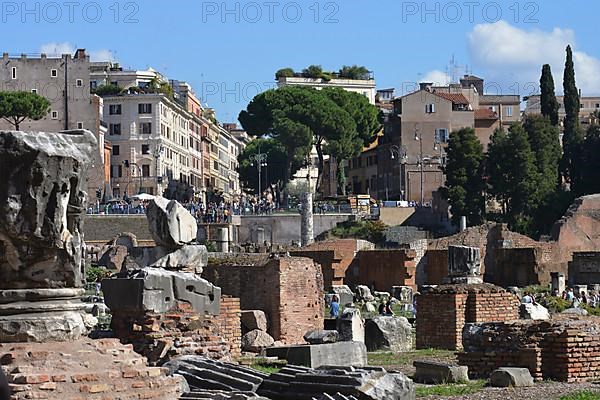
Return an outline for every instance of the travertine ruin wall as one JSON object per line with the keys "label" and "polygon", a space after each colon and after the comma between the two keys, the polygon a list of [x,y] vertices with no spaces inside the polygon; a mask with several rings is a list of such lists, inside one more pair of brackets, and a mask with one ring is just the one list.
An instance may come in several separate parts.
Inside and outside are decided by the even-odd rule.
{"label": "travertine ruin wall", "polygon": [[600,320],[594,317],[584,320],[534,321],[522,321],[476,324],[466,327],[463,341],[464,351],[458,354],[459,364],[468,366],[470,378],[487,378],[495,368],[510,366],[528,368],[535,380],[549,379],[568,382],[577,382],[598,379],[600,375]]}
{"label": "travertine ruin wall", "polygon": [[472,285],[457,284],[453,285],[441,285],[417,297],[417,316],[416,345],[417,349],[430,348],[438,348],[454,350],[462,348],[462,336],[463,328],[467,323],[501,321],[509,321],[518,319],[519,299],[515,296],[501,288],[490,284],[480,284]]}
{"label": "travertine ruin wall", "polygon": [[176,310],[165,313],[151,313],[135,314],[119,311],[113,311],[111,325],[116,335],[125,343],[131,343],[136,352],[147,357],[149,363],[154,364],[164,362],[174,357],[184,355],[201,355],[212,359],[228,361],[241,354],[241,315],[239,299],[225,296],[221,298],[220,314],[216,316],[205,316],[193,311],[189,304],[180,302]]}
{"label": "travertine ruin wall", "polygon": [[214,261],[204,268],[202,275],[203,278],[220,287],[224,294],[239,297],[242,310],[261,310],[266,313],[269,324],[268,333],[276,339],[286,344],[293,344],[304,343],[303,335],[310,329],[322,329],[323,323],[323,278],[320,266],[308,258],[288,257],[274,258],[265,263],[261,263],[250,265],[235,265],[236,261],[240,263],[244,261],[244,257]]}

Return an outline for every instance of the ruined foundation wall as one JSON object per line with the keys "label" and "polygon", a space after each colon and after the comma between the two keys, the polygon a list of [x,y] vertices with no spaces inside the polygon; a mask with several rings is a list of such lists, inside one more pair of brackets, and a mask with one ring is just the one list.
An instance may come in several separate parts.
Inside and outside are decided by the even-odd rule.
{"label": "ruined foundation wall", "polygon": [[240,266],[232,265],[228,263],[210,264],[204,268],[202,277],[220,287],[224,294],[239,297],[242,310],[263,310],[268,318],[268,333],[276,339],[288,344],[295,344],[304,343],[303,335],[310,329],[320,329],[323,325],[323,277],[320,266],[308,258],[286,257],[271,260],[265,264]]}
{"label": "ruined foundation wall", "polygon": [[188,304],[180,302],[176,310],[159,314],[155,313],[135,314],[124,312],[114,312],[112,316],[111,327],[122,342],[132,344],[135,351],[145,356],[150,364],[160,364],[174,357],[184,355],[201,355],[212,359],[228,361],[241,354],[241,329],[239,299],[224,296],[221,300],[220,316],[203,316],[194,312]]}
{"label": "ruined foundation wall", "polygon": [[462,348],[463,344],[462,337],[465,324],[477,322],[509,321],[518,319],[519,301],[517,297],[496,286],[488,284],[460,285],[442,285],[417,297],[417,310],[416,345],[417,349],[430,348],[429,347],[453,350]]}
{"label": "ruined foundation wall", "polygon": [[581,321],[568,320],[560,321],[524,321],[478,324],[465,327],[464,351],[458,354],[459,364],[469,366],[469,377],[473,379],[487,378],[496,368],[509,366],[528,368],[535,380],[549,379],[566,382],[577,382],[598,379],[600,375],[600,321],[596,317]]}

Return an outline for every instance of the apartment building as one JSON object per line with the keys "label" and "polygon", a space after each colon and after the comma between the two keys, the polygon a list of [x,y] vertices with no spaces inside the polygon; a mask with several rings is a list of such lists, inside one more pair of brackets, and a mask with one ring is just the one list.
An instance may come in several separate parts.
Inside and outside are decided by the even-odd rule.
{"label": "apartment building", "polygon": [[[584,127],[592,123],[592,118],[596,118],[592,114],[596,112],[600,112],[600,97],[595,96],[589,97],[591,96],[586,97],[580,96],[580,100],[581,106],[579,116],[580,122]],[[534,95],[525,98],[526,104],[524,112],[526,114],[541,114],[541,104],[540,95]],[[559,119],[561,126],[566,115],[564,104],[564,96],[556,96],[559,106]]]}
{"label": "apartment building", "polygon": [[328,80],[321,78],[311,78],[302,76],[302,74],[296,74],[292,77],[280,77],[277,81],[278,87],[293,86],[304,86],[316,88],[318,90],[328,87],[337,87],[351,92],[355,92],[363,95],[367,97],[371,104],[375,104],[376,96],[376,84],[372,75],[367,79],[357,79],[335,78]]}
{"label": "apartment building", "polygon": [[476,134],[486,149],[493,131],[502,126],[507,127],[520,119],[520,104],[518,96],[504,95],[484,95],[484,80],[473,76],[465,76],[460,83],[446,86],[434,86],[428,83],[422,83],[419,90],[393,100],[393,110],[386,119],[384,134],[377,147],[378,176],[377,183],[377,199],[400,199],[420,203],[431,204],[438,189],[445,184],[445,177],[442,169],[446,162],[446,150],[451,132],[467,127],[475,129]]}
{"label": "apartment building", "polygon": [[[11,56],[7,53],[3,53],[3,61],[0,67],[0,91],[25,91],[39,94],[50,101],[50,111],[47,116],[38,121],[26,120],[20,125],[20,129],[26,131],[41,131],[56,132],[64,130],[83,129],[91,130],[98,141],[98,149],[89,171],[88,192],[90,201],[96,201],[96,191],[100,188],[102,197],[109,183],[105,168],[105,156],[111,145],[105,142],[106,126],[103,120],[103,103],[101,98],[90,93],[89,75],[91,62],[84,49],[78,49],[74,55],[66,54],[56,57],[50,57],[45,54],[31,56],[25,55]],[[0,121],[0,129],[15,129],[5,121]]]}
{"label": "apartment building", "polygon": [[96,63],[92,66],[91,85],[97,89],[110,84],[116,94],[104,95],[110,137],[114,139],[111,167],[114,195],[118,197],[142,192],[162,195],[166,189],[177,182],[183,183],[192,192],[194,200],[205,202],[231,199],[240,193],[237,157],[244,145],[220,125],[216,119],[214,110],[204,107],[189,83],[177,80],[170,80],[151,68],[145,71],[125,70],[117,64],[105,63]]}

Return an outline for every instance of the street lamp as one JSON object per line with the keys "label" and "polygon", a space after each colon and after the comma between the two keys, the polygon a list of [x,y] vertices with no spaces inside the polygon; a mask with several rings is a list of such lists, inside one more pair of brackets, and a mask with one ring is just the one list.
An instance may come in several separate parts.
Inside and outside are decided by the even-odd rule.
{"label": "street lamp", "polygon": [[250,156],[249,159],[251,162],[251,166],[256,166],[258,170],[258,193],[259,199],[260,199],[262,195],[261,188],[261,181],[262,167],[266,167],[267,165],[267,159],[268,155],[265,153],[260,153],[260,149],[259,148],[259,152]]}
{"label": "street lamp", "polygon": [[399,200],[403,200],[402,189],[402,164],[406,162],[407,154],[407,150],[406,146],[391,145],[390,150],[392,160],[398,159],[399,177]]}
{"label": "street lamp", "polygon": [[419,157],[420,171],[420,205],[423,206],[424,202],[424,167],[423,144],[423,139],[422,134],[415,123],[415,140],[419,141],[420,153]]}

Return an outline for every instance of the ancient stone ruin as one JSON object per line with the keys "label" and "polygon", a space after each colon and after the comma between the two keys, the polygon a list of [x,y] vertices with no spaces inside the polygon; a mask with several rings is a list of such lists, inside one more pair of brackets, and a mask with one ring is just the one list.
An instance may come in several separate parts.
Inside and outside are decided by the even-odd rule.
{"label": "ancient stone ruin", "polygon": [[0,286],[0,342],[32,342],[75,339],[86,333],[94,322],[86,319],[79,297],[83,294],[84,277],[82,223],[85,210],[87,160],[91,159],[96,144],[93,135],[85,130],[59,134],[49,133],[0,132],[0,170],[5,175],[0,181]]}
{"label": "ancient stone ruin", "polygon": [[89,398],[105,398],[110,393],[120,392],[122,398],[176,399],[183,391],[181,376],[168,377],[163,369],[148,368],[143,357],[133,352],[132,346],[123,346],[117,339],[93,340],[84,337],[96,323],[96,319],[86,314],[80,299],[84,292],[84,248],[82,225],[87,195],[84,190],[87,165],[97,141],[89,131],[71,131],[60,133],[0,132],[0,170],[6,175],[0,182],[0,294],[0,361],[11,385],[12,399]]}

